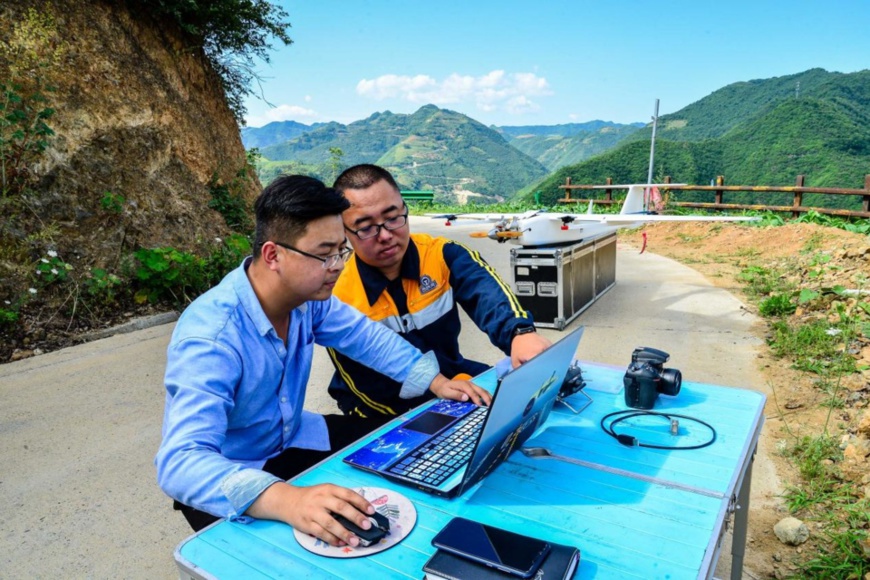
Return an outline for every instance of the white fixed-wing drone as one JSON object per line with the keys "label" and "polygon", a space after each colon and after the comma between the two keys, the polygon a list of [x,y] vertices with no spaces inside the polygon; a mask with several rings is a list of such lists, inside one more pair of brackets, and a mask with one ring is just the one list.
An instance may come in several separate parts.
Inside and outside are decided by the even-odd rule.
{"label": "white fixed-wing drone", "polygon": [[673,221],[756,221],[757,217],[708,216],[694,215],[660,215],[648,210],[650,193],[675,184],[634,184],[630,185],[612,185],[597,187],[603,189],[627,188],[628,192],[619,214],[593,214],[591,201],[587,213],[557,213],[544,210],[533,210],[518,214],[425,214],[435,218],[447,219],[448,225],[457,220],[493,222],[494,226],[487,232],[473,232],[471,237],[488,237],[499,242],[509,242],[526,247],[550,246],[579,242],[624,228],[638,227],[646,223]]}

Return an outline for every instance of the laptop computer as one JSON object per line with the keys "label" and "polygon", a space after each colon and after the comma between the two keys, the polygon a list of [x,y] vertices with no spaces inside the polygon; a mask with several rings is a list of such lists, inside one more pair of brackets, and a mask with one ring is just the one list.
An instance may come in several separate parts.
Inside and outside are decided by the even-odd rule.
{"label": "laptop computer", "polygon": [[532,359],[501,377],[490,407],[479,407],[469,402],[440,400],[343,458],[344,462],[352,466],[381,475],[385,478],[443,497],[454,497],[475,484],[499,464],[516,448],[520,447],[546,419],[552,408],[569,366],[573,360],[584,329],[579,327]]}

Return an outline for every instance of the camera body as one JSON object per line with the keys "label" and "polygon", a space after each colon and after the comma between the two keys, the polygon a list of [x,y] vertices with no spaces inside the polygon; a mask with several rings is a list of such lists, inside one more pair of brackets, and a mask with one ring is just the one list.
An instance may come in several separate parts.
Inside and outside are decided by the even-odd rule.
{"label": "camera body", "polygon": [[623,380],[624,384],[625,404],[630,407],[641,409],[652,409],[659,393],[676,397],[681,387],[681,374],[679,370],[664,367],[664,363],[668,361],[670,355],[663,351],[649,347],[638,347],[633,351],[631,360]]}

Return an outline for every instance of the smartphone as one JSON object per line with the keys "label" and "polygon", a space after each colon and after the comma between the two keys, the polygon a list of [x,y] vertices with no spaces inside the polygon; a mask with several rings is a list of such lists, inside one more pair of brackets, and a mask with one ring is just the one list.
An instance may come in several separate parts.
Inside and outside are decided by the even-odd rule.
{"label": "smartphone", "polygon": [[440,549],[522,578],[528,578],[536,572],[549,552],[551,546],[547,542],[466,519],[457,517],[452,519],[432,540],[432,545]]}

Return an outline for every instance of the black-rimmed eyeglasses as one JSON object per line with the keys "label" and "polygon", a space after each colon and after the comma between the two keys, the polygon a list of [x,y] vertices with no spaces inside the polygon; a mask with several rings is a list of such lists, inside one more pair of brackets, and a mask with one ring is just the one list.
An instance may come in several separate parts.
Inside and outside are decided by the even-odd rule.
{"label": "black-rimmed eyeglasses", "polygon": [[372,224],[356,230],[351,229],[345,226],[346,230],[354,234],[361,240],[370,239],[379,235],[382,228],[391,231],[397,230],[405,226],[407,222],[408,210],[404,214],[389,218],[379,224]]}
{"label": "black-rimmed eyeglasses", "polygon": [[333,269],[337,268],[339,264],[345,263],[353,252],[352,248],[345,248],[337,253],[323,257],[303,251],[290,245],[275,241],[274,242],[275,244],[286,249],[293,251],[304,256],[318,260],[321,262],[324,269]]}

